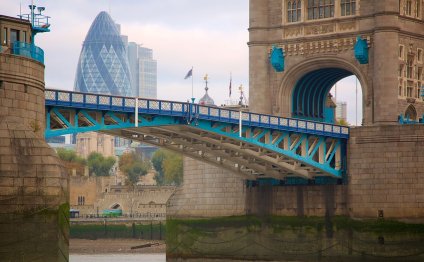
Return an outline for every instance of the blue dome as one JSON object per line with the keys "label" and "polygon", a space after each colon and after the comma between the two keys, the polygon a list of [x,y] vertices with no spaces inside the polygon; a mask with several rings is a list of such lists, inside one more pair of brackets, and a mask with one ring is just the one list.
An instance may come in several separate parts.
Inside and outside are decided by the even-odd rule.
{"label": "blue dome", "polygon": [[128,59],[125,45],[120,36],[117,26],[108,13],[103,11],[97,15],[90,28],[83,44],[77,68],[75,83],[75,91],[103,94],[107,94],[125,96],[131,96],[130,75]]}

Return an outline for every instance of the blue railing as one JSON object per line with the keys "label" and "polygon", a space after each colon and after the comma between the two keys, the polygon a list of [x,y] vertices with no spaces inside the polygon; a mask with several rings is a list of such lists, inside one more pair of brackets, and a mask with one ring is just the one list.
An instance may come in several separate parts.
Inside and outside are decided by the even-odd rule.
{"label": "blue railing", "polygon": [[23,56],[33,59],[39,62],[44,64],[44,51],[40,48],[34,45],[29,43],[17,41],[13,43],[13,46],[12,53],[16,55]]}
{"label": "blue railing", "polygon": [[[197,120],[205,120],[229,123],[238,124],[240,120],[240,111],[215,107],[205,106],[183,102],[138,98],[138,112],[141,114],[149,114],[175,116]],[[135,112],[136,98],[85,93],[57,90],[50,90],[46,89],[45,94],[46,106],[70,107],[72,108],[133,113]],[[262,127],[286,131],[292,131],[342,138],[349,138],[349,127],[291,118],[287,118],[270,115],[245,112],[241,112],[242,125],[256,127]]]}

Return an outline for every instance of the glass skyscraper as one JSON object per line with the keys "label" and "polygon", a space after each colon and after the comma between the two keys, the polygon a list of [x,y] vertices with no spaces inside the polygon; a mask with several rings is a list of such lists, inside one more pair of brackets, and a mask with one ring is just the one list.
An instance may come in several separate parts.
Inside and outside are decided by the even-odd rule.
{"label": "glass skyscraper", "polygon": [[133,42],[128,42],[128,57],[132,79],[133,95],[146,98],[157,98],[157,61],[153,57],[153,50],[148,48],[143,47]]}
{"label": "glass skyscraper", "polygon": [[90,28],[83,44],[77,68],[75,83],[75,91],[94,93],[126,96],[134,96],[131,87],[131,79],[128,61],[126,46],[120,34],[119,29],[108,13],[102,11],[96,17]]}

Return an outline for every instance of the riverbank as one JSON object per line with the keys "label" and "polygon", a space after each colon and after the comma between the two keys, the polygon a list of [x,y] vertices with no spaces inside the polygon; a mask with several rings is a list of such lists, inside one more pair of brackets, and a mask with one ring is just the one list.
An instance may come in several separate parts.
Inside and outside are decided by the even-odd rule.
{"label": "riverbank", "polygon": [[[69,250],[71,254],[158,254],[166,252],[166,248],[165,241],[161,240],[150,240],[128,239],[99,239],[95,240],[79,239],[70,239],[70,243]],[[137,246],[147,246],[142,248],[131,249],[131,247],[135,247]],[[149,247],[149,244],[153,244],[153,245]]]}

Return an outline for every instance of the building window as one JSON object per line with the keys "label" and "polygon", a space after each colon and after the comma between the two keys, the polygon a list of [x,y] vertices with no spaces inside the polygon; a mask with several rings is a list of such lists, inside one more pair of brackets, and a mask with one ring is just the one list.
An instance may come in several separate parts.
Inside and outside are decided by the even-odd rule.
{"label": "building window", "polygon": [[8,28],[5,27],[3,30],[4,31],[3,35],[4,33],[3,44],[7,45],[8,43]]}
{"label": "building window", "polygon": [[288,22],[297,22],[301,20],[301,0],[296,0],[292,1],[289,1],[287,5],[288,15]]}
{"label": "building window", "polygon": [[413,96],[413,88],[414,90],[413,86],[413,82],[412,81],[408,81],[407,92],[406,96],[412,98]]}
{"label": "building window", "polygon": [[413,64],[414,56],[412,55],[408,55],[407,60],[407,74],[406,76],[408,79],[412,79],[413,77]]}
{"label": "building window", "polygon": [[417,49],[417,62],[422,63],[423,61],[423,49],[419,49],[421,48]]}
{"label": "building window", "polygon": [[83,196],[78,196],[78,205],[84,205],[85,203],[85,197]]}
{"label": "building window", "polygon": [[408,16],[411,16],[412,14],[412,0],[406,0],[405,7],[405,11],[404,11],[405,13],[404,14]]}
{"label": "building window", "polygon": [[311,20],[326,18],[334,17],[334,0],[308,0],[308,19]]}
{"label": "building window", "polygon": [[355,15],[356,9],[356,0],[341,0],[341,14],[342,16],[346,16]]}
{"label": "building window", "polygon": [[420,1],[422,0],[416,0],[415,16],[417,18],[421,17],[421,8]]}
{"label": "building window", "polygon": [[404,47],[405,46],[401,45],[399,47],[399,58],[403,60],[404,58]]}
{"label": "building window", "polygon": [[27,33],[28,32],[24,31],[22,33],[22,42],[27,42]]}
{"label": "building window", "polygon": [[402,96],[402,86],[399,86],[398,93],[399,96]]}
{"label": "building window", "polygon": [[401,64],[399,66],[399,70],[398,74],[399,72],[399,77],[402,77],[403,75],[404,66],[405,65]]}
{"label": "building window", "polygon": [[10,32],[10,44],[12,45],[15,43],[13,42],[20,41],[20,32],[19,30],[11,29]]}

